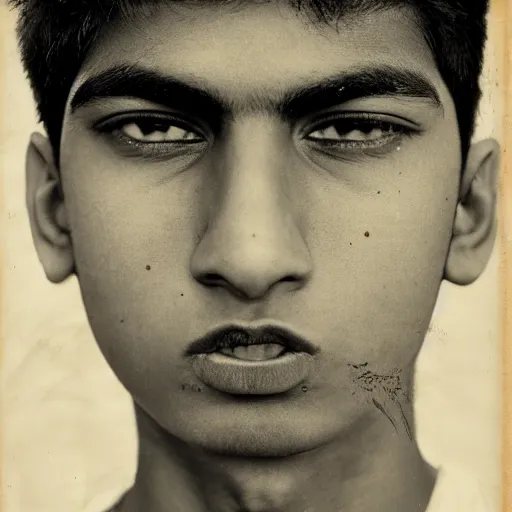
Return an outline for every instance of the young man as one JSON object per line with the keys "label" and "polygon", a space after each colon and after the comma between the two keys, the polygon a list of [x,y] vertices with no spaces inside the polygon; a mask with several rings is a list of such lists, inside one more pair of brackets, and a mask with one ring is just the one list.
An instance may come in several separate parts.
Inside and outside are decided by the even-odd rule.
{"label": "young man", "polygon": [[77,275],[91,327],[104,356],[135,402],[139,436],[139,464],[135,484],[114,509],[119,512],[363,512],[458,511],[483,510],[470,489],[423,460],[416,443],[412,401],[414,368],[443,278],[463,286],[476,280],[486,265],[494,240],[498,146],[492,139],[471,144],[485,36],[486,1],[262,1],[16,0],[21,13],[19,32],[24,60],[48,136],[32,135],[27,154],[27,198],[35,245],[49,280],[56,283]]}

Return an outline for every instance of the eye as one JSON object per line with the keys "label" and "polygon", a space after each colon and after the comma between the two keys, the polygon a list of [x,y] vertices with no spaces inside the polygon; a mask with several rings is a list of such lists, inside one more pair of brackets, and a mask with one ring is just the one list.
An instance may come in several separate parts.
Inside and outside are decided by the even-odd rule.
{"label": "eye", "polygon": [[118,129],[121,134],[135,141],[148,143],[157,142],[201,142],[204,140],[194,132],[178,126],[171,121],[163,122],[161,121],[155,122],[144,120],[146,121],[134,121],[123,125]]}
{"label": "eye", "polygon": [[413,131],[410,127],[388,120],[368,115],[360,115],[357,117],[350,115],[330,119],[317,124],[315,128],[307,133],[305,138],[310,141],[321,145],[332,146],[344,148],[370,148],[383,146]]}
{"label": "eye", "polygon": [[199,130],[192,128],[187,122],[164,114],[146,113],[133,113],[109,118],[99,123],[96,128],[99,132],[109,134],[126,142],[137,144],[180,144],[203,143],[206,138],[199,134]]}
{"label": "eye", "polygon": [[388,128],[367,126],[358,128],[348,127],[342,127],[338,124],[332,124],[324,128],[317,130],[309,135],[310,139],[337,141],[373,141],[381,139],[382,137],[391,135],[394,133],[391,127]]}
{"label": "eye", "polygon": [[136,111],[112,115],[100,121],[93,126],[93,130],[105,139],[108,144],[120,157],[128,157],[153,159],[158,161],[176,158],[187,158],[191,161],[202,156],[209,146],[211,139],[211,130],[195,121],[183,116],[161,111]]}
{"label": "eye", "polygon": [[197,142],[202,141],[202,138],[197,136],[194,132],[169,123],[150,123],[146,122],[134,122],[123,125],[119,130],[123,135],[139,142]]}

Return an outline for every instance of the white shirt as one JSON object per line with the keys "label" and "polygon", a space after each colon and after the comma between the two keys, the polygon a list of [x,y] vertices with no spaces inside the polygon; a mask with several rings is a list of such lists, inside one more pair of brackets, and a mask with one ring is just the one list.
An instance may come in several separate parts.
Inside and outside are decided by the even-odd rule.
{"label": "white shirt", "polygon": [[487,499],[482,487],[474,477],[472,477],[463,471],[451,469],[443,469],[438,472],[436,485],[426,512],[498,512],[498,508],[493,508],[489,499]]}

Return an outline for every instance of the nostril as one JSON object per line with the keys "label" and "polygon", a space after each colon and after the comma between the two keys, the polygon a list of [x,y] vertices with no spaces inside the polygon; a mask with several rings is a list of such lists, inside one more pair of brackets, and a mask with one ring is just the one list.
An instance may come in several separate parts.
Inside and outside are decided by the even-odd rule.
{"label": "nostril", "polygon": [[298,274],[289,274],[279,280],[279,283],[284,284],[289,291],[298,290],[304,285],[307,278]]}
{"label": "nostril", "polygon": [[204,273],[200,280],[206,285],[213,286],[218,286],[223,280],[223,279],[219,274],[213,273]]}

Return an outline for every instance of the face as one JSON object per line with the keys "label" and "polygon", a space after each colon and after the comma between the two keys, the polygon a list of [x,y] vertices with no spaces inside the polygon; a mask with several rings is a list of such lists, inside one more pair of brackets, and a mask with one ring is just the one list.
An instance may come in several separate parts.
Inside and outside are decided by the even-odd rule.
{"label": "face", "polygon": [[[454,106],[421,33],[408,11],[391,10],[370,14],[361,21],[343,20],[337,27],[314,25],[285,7],[271,3],[237,8],[165,6],[152,16],[117,24],[106,31],[82,68],[70,95],[64,122],[61,157],[61,175],[75,263],[88,316],[96,338],[108,362],[139,405],[173,436],[211,449],[253,454],[287,454],[307,450],[335,439],[375,413],[371,387],[361,386],[362,368],[375,376],[399,376],[404,394],[435,303],[451,238],[460,180],[460,149]],[[316,350],[299,385],[269,396],[238,396],[204,384],[186,353],[190,343],[215,329],[234,324],[247,327],[277,325],[307,339]],[[119,66],[133,66],[116,73],[111,69]]]}

